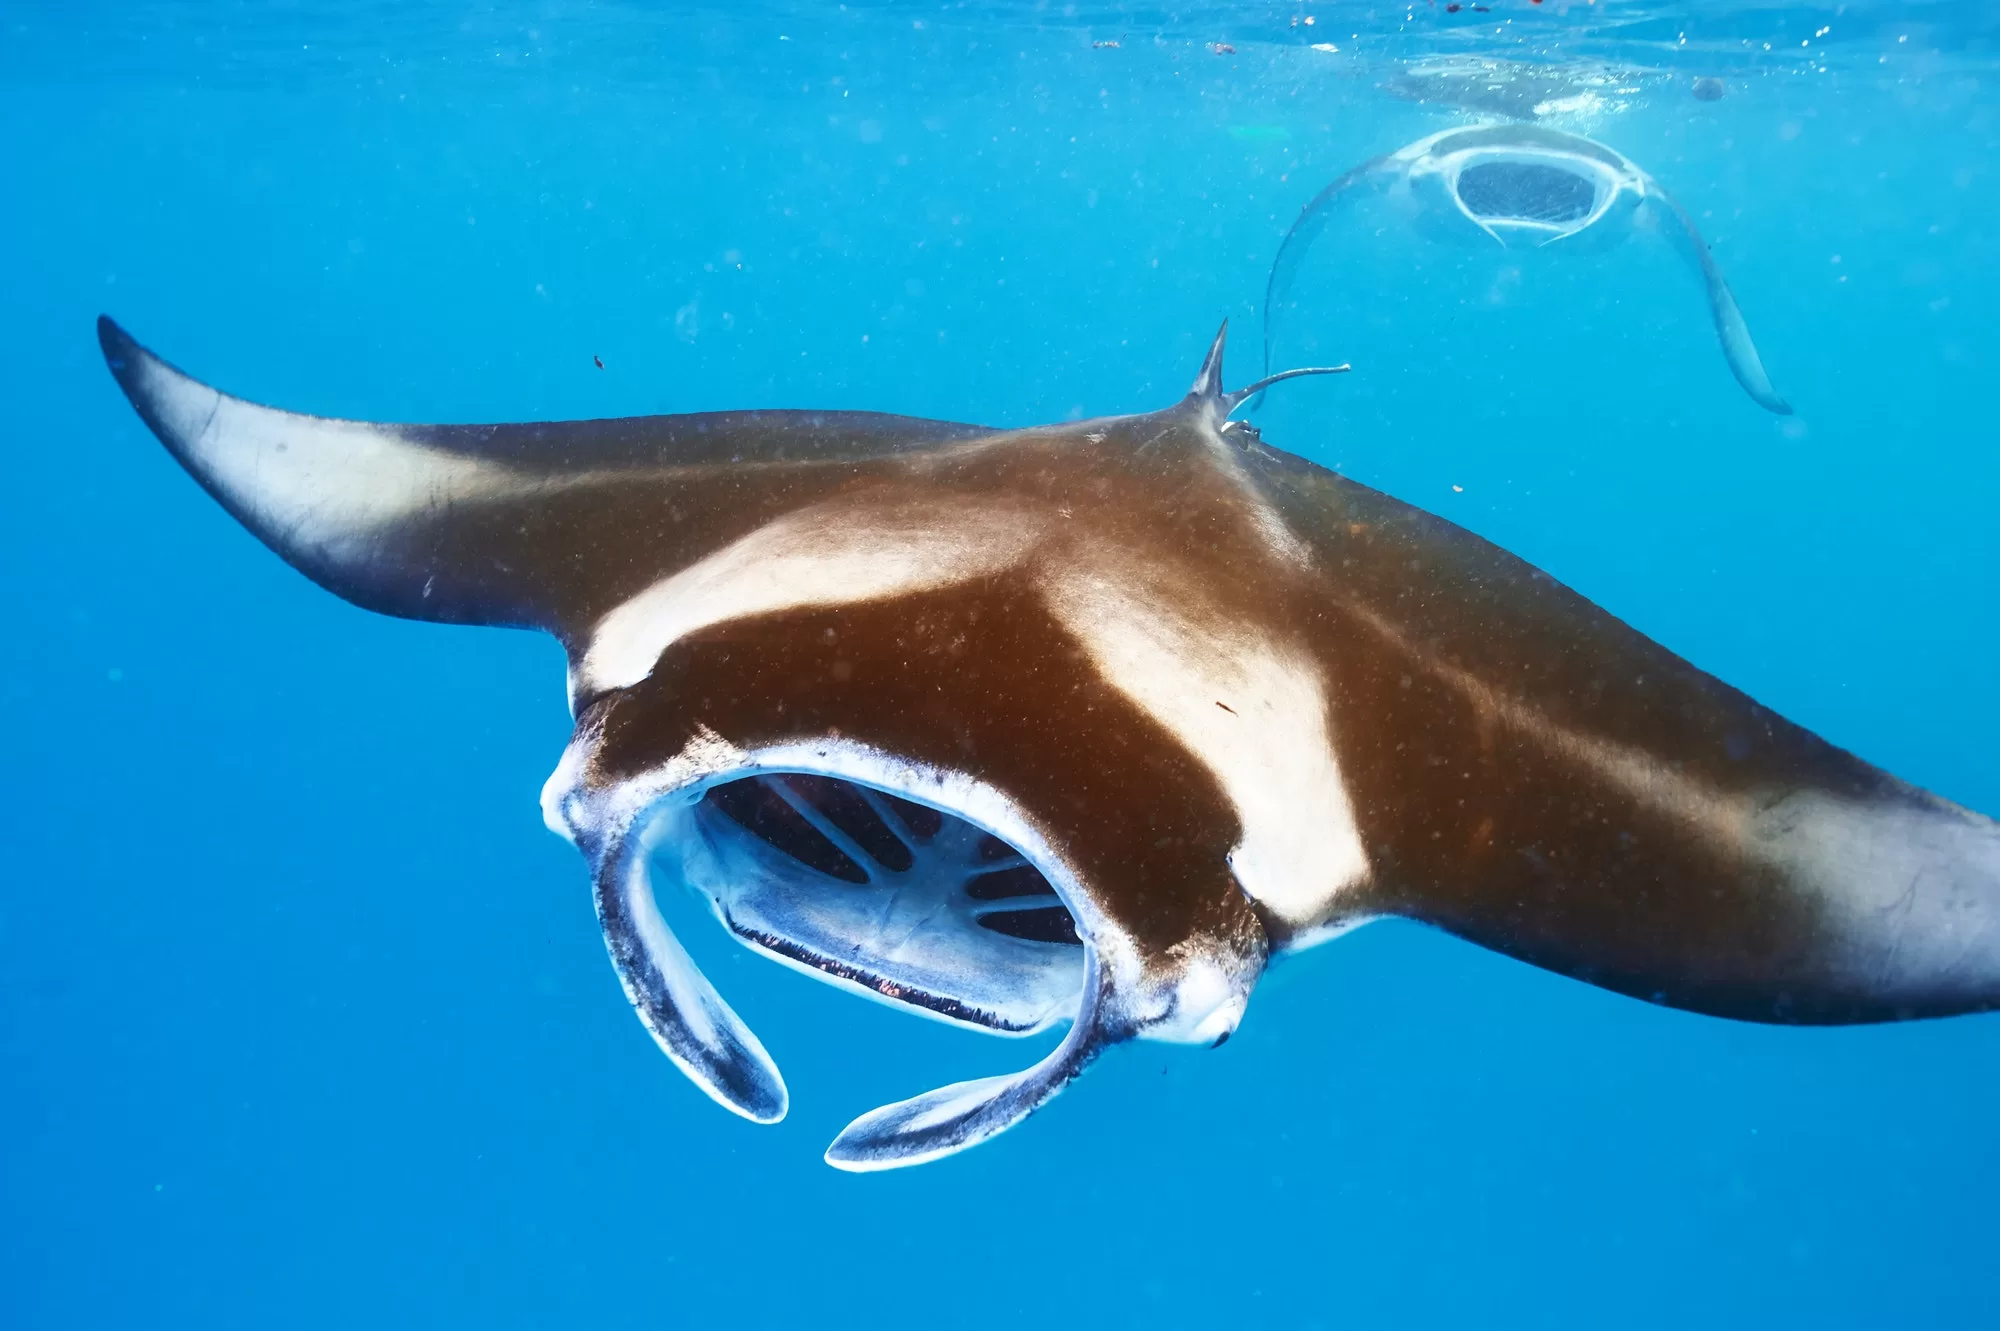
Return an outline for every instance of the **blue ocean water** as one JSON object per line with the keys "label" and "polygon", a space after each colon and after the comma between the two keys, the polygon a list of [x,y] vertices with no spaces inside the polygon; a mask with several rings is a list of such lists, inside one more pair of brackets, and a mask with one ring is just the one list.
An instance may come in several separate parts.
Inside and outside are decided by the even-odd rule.
{"label": "blue ocean water", "polygon": [[544,830],[535,798],[569,731],[559,648],[543,637],[379,619],[317,590],[238,527],[164,454],[104,373],[90,321],[107,310],[180,365],[230,391],[304,411],[385,420],[534,420],[762,406],[872,409],[1005,425],[1159,408],[1181,395],[1223,317],[1238,331],[1230,381],[1253,374],[1266,270],[1300,205],[1351,164],[1486,113],[1408,88],[1440,63],[1504,83],[1523,63],[1575,86],[1538,115],[1639,160],[1699,218],[1794,417],[1766,415],[1729,378],[1696,284],[1648,238],[1577,255],[1450,246],[1382,222],[1328,235],[1303,280],[1298,350],[1353,360],[1353,374],[1275,389],[1257,418],[1268,440],[1469,526],[1830,740],[1971,807],[1999,813],[2000,530],[1990,389],[2000,277],[1994,21],[1973,6],[1582,3],[1366,6],[639,5],[550,0],[470,5],[85,4],[0,10],[0,133],[7,145],[0,373],[10,490],[0,534],[8,725],[0,775],[0,1327],[1361,1326],[1993,1326],[1993,1198],[2000,1193],[2000,1016],[1826,1030],[1741,1025],[1643,1005],[1404,924],[1375,924],[1273,970],[1227,1048],[1122,1047],[1030,1123],[954,1160],[857,1178],[818,1158],[854,1114],[947,1081],[1024,1066],[1023,1047],[907,1018],[753,957],[683,907],[684,937],[787,1074],[792,1115],[760,1128],[719,1111],[659,1056],[612,977],[576,851]]}

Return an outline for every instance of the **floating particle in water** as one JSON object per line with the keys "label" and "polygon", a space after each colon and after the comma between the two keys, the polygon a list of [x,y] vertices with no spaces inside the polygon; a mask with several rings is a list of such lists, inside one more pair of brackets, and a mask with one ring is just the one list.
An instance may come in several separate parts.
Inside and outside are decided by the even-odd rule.
{"label": "floating particle in water", "polygon": [[1693,81],[1691,89],[1693,97],[1698,101],[1711,102],[1719,100],[1725,95],[1726,86],[1721,79],[1713,77],[1698,77]]}
{"label": "floating particle in water", "polygon": [[605,368],[601,358],[594,354],[592,359],[595,366],[601,371]]}
{"label": "floating particle in water", "polygon": [[1236,53],[1236,48],[1231,44],[1220,42],[1210,43],[1210,48],[1216,55],[1232,55]]}
{"label": "floating particle in water", "polygon": [[1120,42],[1116,40],[1095,40],[1091,43],[1094,49],[1120,49]]}

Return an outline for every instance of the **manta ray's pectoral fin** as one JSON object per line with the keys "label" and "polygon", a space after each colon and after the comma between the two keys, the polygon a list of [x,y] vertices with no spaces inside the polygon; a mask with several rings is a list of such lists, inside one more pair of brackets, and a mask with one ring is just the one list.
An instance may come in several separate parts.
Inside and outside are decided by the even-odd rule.
{"label": "manta ray's pectoral fin", "polygon": [[1762,364],[1743,315],[1716,261],[1691,216],[1656,180],[1645,177],[1646,196],[1669,214],[1674,224],[1663,229],[1683,257],[1703,280],[1715,329],[1729,368],[1748,395],[1758,404],[1774,414],[1792,415],[1792,406],[1778,394]]}
{"label": "manta ray's pectoral fin", "polygon": [[220,504],[271,549],[323,587],[365,608],[406,617],[456,622],[548,626],[526,609],[518,569],[524,562],[506,540],[487,538],[472,558],[450,548],[463,529],[481,522],[474,514],[534,489],[535,478],[497,458],[438,446],[433,428],[318,417],[267,407],[225,394],[185,374],[144,348],[108,317],[99,317],[98,336],[108,367],[143,419],[177,459]]}
{"label": "manta ray's pectoral fin", "polygon": [[655,841],[649,829],[620,837],[592,853],[597,912],[618,977],[646,1029],[672,1061],[717,1103],[754,1122],[775,1123],[786,1115],[789,1095],[778,1069],[760,1042],[715,990],[668,927],[654,899],[648,868]]}
{"label": "manta ray's pectoral fin", "polygon": [[1078,1016],[1061,1044],[1042,1060],[1020,1073],[959,1082],[866,1113],[845,1127],[825,1153],[827,1163],[850,1172],[878,1171],[923,1163],[970,1148],[1010,1128],[1040,1108],[1083,1072],[1104,1048],[1127,1036],[1108,1020],[1107,979],[1094,947],[1087,947],[1085,982]]}
{"label": "manta ray's pectoral fin", "polygon": [[154,356],[109,318],[99,318],[98,335],[108,366],[137,411],[180,463],[258,539],[321,586],[368,610],[421,620],[544,629],[572,644],[587,637],[600,618],[669,571],[754,527],[758,497],[781,485],[799,501],[842,484],[852,471],[825,463],[859,464],[984,436],[984,427],[856,412],[757,411],[486,425],[395,424],[321,417],[267,407],[220,392]]}

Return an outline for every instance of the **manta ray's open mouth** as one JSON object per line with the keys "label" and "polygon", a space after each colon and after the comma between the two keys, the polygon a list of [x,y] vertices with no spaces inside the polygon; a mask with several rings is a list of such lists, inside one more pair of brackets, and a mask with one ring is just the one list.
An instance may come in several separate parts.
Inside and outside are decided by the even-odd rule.
{"label": "manta ray's open mouth", "polygon": [[984,825],[910,797],[913,791],[774,765],[718,774],[682,798],[657,800],[607,852],[599,869],[598,910],[621,981],[659,1045],[715,1100],[759,1122],[783,1118],[789,1098],[774,1062],[674,940],[654,901],[652,881],[677,879],[702,896],[737,939],[807,973],[911,1011],[986,1031],[1020,1036],[1066,1020],[1071,1027],[1057,1047],[1022,1072],[952,1084],[856,1118],[828,1149],[827,1161],[849,1171],[889,1168],[947,1155],[1003,1130],[1058,1093],[1106,1044],[1132,1034],[1121,1016],[1107,1026],[1109,984],[1090,929],[1079,930],[1067,866],[1021,853],[1040,836],[1024,823],[1009,841],[988,829],[1015,826],[1005,805],[969,787],[959,793],[991,802]]}
{"label": "manta ray's open mouth", "polygon": [[943,1019],[1005,1034],[1028,1034],[1075,1015],[1084,975],[1083,951],[1074,920],[1045,876],[1013,846],[961,818],[858,783],[822,775],[767,772],[714,785],[656,844],[655,855],[676,868],[738,938],[786,962],[841,985]]}
{"label": "manta ray's open mouth", "polygon": [[1596,180],[1559,166],[1539,162],[1495,161],[1474,164],[1460,171],[1456,180],[1457,196],[1470,215],[1485,222],[1520,222],[1559,226],[1575,223],[1589,216],[1598,201],[1599,189]]}

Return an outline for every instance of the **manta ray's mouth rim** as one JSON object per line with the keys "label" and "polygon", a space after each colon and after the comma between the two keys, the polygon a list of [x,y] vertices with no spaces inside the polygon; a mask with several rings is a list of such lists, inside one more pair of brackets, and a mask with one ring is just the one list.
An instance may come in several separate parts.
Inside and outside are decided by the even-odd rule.
{"label": "manta ray's mouth rim", "polygon": [[[1423,168],[1439,178],[1453,208],[1469,223],[1499,240],[1507,233],[1541,237],[1543,244],[1581,234],[1604,220],[1621,195],[1641,188],[1635,174],[1592,155],[1551,145],[1533,144],[1482,144],[1453,148],[1435,155]],[[1509,166],[1567,176],[1591,188],[1590,204],[1572,217],[1544,218],[1504,212],[1483,212],[1465,197],[1466,176],[1486,170]]]}

